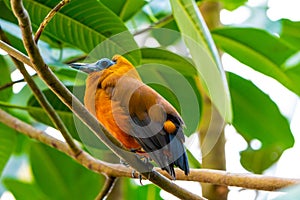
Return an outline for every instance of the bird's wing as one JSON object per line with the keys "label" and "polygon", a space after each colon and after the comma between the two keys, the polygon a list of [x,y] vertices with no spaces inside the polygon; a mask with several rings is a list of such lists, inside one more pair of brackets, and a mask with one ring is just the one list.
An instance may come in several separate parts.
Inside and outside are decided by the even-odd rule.
{"label": "bird's wing", "polygon": [[[182,128],[184,124],[182,119],[173,106],[169,103],[155,91],[140,81],[132,78],[124,78],[124,80],[120,81],[113,91],[112,100],[121,102],[120,104],[130,117],[128,122],[131,126],[129,134],[136,138],[138,142],[149,155],[161,168],[166,170],[171,176],[175,178],[174,165],[178,166],[188,174],[189,172],[189,168],[187,158],[183,144],[184,140],[184,136]],[[165,124],[167,121],[171,128],[167,128]]]}

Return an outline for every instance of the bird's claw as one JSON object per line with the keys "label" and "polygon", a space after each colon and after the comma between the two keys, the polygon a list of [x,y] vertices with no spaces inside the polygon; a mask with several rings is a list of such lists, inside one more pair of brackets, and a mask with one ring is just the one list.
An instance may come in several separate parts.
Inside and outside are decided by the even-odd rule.
{"label": "bird's claw", "polygon": [[[137,171],[138,175],[139,181],[141,185],[143,185],[142,180],[142,175],[138,172]],[[132,170],[132,174],[131,172],[132,178],[136,178],[135,177],[136,170]]]}

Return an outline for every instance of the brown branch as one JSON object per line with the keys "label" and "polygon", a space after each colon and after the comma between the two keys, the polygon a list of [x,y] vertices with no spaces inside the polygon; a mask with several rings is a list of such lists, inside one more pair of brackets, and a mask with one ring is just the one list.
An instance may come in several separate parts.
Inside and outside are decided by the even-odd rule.
{"label": "brown branch", "polygon": [[[50,119],[58,130],[60,131],[67,143],[70,147],[74,153],[75,155],[79,154],[82,150],[77,146],[73,140],[71,135],[59,116],[56,112],[55,110],[49,102],[46,97],[38,87],[30,75],[27,71],[23,63],[15,58],[11,56],[10,56],[12,59],[15,65],[19,70],[22,74],[25,80],[28,84],[32,91],[35,97],[39,103],[46,112]],[[0,39],[8,44],[9,44],[9,41],[4,32],[0,28]]]}
{"label": "brown branch", "polygon": [[120,145],[114,137],[107,131],[103,125],[99,123],[95,117],[91,115],[76,97],[61,83],[45,63],[42,58],[36,45],[32,37],[32,31],[30,21],[27,12],[24,8],[21,0],[11,0],[11,3],[13,11],[18,20],[22,33],[24,45],[34,68],[42,79],[48,86],[60,99],[67,106],[101,139],[103,143],[113,151],[117,155],[128,163],[135,169],[140,172],[143,176],[148,178],[149,180],[168,192],[182,199],[188,198],[189,199],[204,199],[172,183],[171,181],[155,171],[149,171],[149,164],[144,163],[134,154],[117,147],[116,144]]}
{"label": "brown branch", "polygon": [[[185,180],[206,182],[210,182],[216,184],[226,184],[234,186],[256,189],[274,190],[283,187],[300,182],[298,179],[285,179],[270,177],[260,176],[256,175],[234,174],[230,174],[225,172],[214,170],[194,169],[189,176],[185,176],[180,170],[176,170],[177,178],[179,180]],[[24,123],[17,119],[10,116],[10,118],[6,116],[4,112],[0,110],[0,121],[6,124],[10,124],[12,128],[14,128],[21,132],[25,132],[24,127],[26,127],[27,131],[27,135],[53,147],[54,147],[66,153],[74,158],[83,165],[97,172],[116,177],[126,176],[127,177],[131,177],[132,173],[131,174],[132,170],[120,165],[111,164],[95,159],[85,152],[76,157],[74,155],[68,146],[64,143],[57,140],[34,128],[29,125]],[[27,57],[14,50],[3,42],[0,43],[1,48],[9,53],[23,62],[27,62],[30,66],[39,66],[37,61],[33,60],[35,64],[32,64]],[[162,170],[156,169],[163,174],[167,173],[160,171]],[[263,184],[258,184],[262,179]],[[46,64],[42,65],[42,66],[47,68]],[[69,102],[66,98],[64,102]],[[188,198],[188,196],[184,196],[183,198]],[[85,114],[89,117],[89,114]],[[95,133],[94,127],[92,127]],[[89,125],[91,128],[91,123]],[[173,183],[169,181],[168,183]],[[89,119],[96,120],[91,118]],[[242,178],[245,177],[245,180]],[[71,108],[73,107],[69,105]],[[253,183],[252,185],[249,183]],[[272,183],[276,183],[275,185]],[[65,90],[61,91],[64,92]],[[82,114],[81,112],[78,113]]]}
{"label": "brown branch", "polygon": [[20,79],[20,80],[15,81],[4,84],[5,85],[0,86],[0,90],[3,90],[12,86],[17,83],[20,83],[26,81],[24,79]]}
{"label": "brown branch", "polygon": [[99,200],[106,199],[107,197],[110,193],[114,187],[115,184],[117,179],[115,178],[117,177],[107,177],[104,185],[102,189],[98,195],[95,199],[95,200]]}
{"label": "brown branch", "polygon": [[210,183],[218,185],[234,186],[249,189],[269,191],[273,191],[289,186],[300,183],[300,179],[295,179],[275,177],[254,174],[248,173],[232,173],[221,170],[205,169],[191,169],[191,173],[186,177],[180,170],[176,170],[177,179],[180,180],[194,181],[206,183]]}
{"label": "brown branch", "polygon": [[134,36],[144,33],[154,28],[158,28],[161,27],[169,22],[174,19],[173,16],[174,15],[169,15],[152,24],[150,26],[143,29],[135,32],[136,33],[133,33]]}
{"label": "brown branch", "polygon": [[33,65],[28,57],[29,56],[27,56],[13,47],[6,43],[1,40],[0,41],[0,48],[5,51],[10,55],[14,57],[20,61],[33,68]]}
{"label": "brown branch", "polygon": [[68,60],[65,62],[63,63],[65,64],[69,64],[83,60],[87,58],[87,55],[82,55],[77,57],[76,57],[72,59]]}
{"label": "brown branch", "polygon": [[70,2],[70,0],[63,0],[59,2],[48,14],[42,22],[39,27],[35,35],[34,40],[36,44],[37,44],[40,37],[43,31],[47,25],[59,10],[66,4]]}
{"label": "brown branch", "polygon": [[[42,131],[37,129],[0,109],[0,122],[22,133],[47,145],[55,148],[73,158],[82,165],[98,173],[101,173],[111,177],[127,177],[132,178],[132,169],[120,164],[111,164],[94,158],[84,151],[80,155],[76,157],[67,144],[49,135]],[[176,168],[177,180],[181,180],[190,181],[210,183],[214,184],[231,186],[242,187],[242,188],[260,190],[273,191],[292,185],[300,183],[300,179],[294,179],[274,177],[247,173],[232,173],[220,170],[202,169],[191,169],[189,176],[184,175],[182,171]],[[157,168],[155,169],[163,175],[167,175],[167,172]],[[134,177],[138,178],[139,173],[134,173]]]}
{"label": "brown branch", "polygon": [[[98,160],[93,157],[89,154],[84,151],[80,154],[76,156],[67,144],[49,135],[42,131],[37,129],[22,121],[12,116],[4,111],[0,109],[0,122],[22,133],[47,145],[55,148],[64,153],[68,155],[87,168],[96,172],[101,173],[107,176],[114,177],[128,177],[132,178],[132,173],[133,169],[124,166],[119,164],[113,164]],[[152,182],[160,187],[161,182],[162,183],[166,185],[160,188],[170,192],[176,196],[180,196],[181,199],[204,199],[193,194],[189,192],[181,191],[184,190],[174,183],[165,178],[163,178],[167,181],[159,182],[161,181],[160,177],[161,175],[156,172],[150,173]],[[138,177],[138,173],[135,173],[135,177]]]}

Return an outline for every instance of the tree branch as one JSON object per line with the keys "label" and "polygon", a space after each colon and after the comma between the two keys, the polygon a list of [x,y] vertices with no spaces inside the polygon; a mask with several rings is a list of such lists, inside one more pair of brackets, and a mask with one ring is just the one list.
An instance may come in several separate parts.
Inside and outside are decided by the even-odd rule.
{"label": "tree branch", "polygon": [[[15,65],[19,70],[22,74],[25,80],[28,84],[32,91],[35,97],[39,103],[46,112],[49,117],[57,129],[60,131],[67,143],[70,147],[74,153],[76,155],[80,154],[82,150],[75,144],[71,135],[59,116],[54,109],[45,96],[35,83],[30,75],[27,71],[23,63],[15,58],[11,56],[12,59]],[[0,39],[9,44],[9,41],[4,32],[0,28]]]}
{"label": "tree branch", "polygon": [[[30,137],[56,149],[68,155],[87,168],[110,177],[125,177],[132,178],[132,169],[125,166],[124,165],[108,163],[94,158],[86,152],[84,150],[77,158],[67,144],[49,135],[42,131],[37,129],[0,109],[0,122]],[[189,176],[185,176],[182,171],[176,168],[177,180],[181,180],[190,181],[210,183],[214,184],[231,186],[242,187],[242,188],[260,190],[273,191],[292,185],[300,183],[300,179],[295,179],[283,178],[260,175],[240,173],[232,173],[220,170],[202,169],[191,169]],[[167,172],[157,168],[155,169],[162,174],[167,176]],[[134,178],[138,178],[139,173],[134,173]]]}
{"label": "tree branch", "polygon": [[[21,132],[27,134],[27,135],[64,152],[75,159],[84,166],[99,173],[103,173],[110,176],[119,177],[131,177],[132,173],[132,170],[121,165],[107,163],[95,159],[85,152],[76,157],[71,150],[66,144],[23,122],[15,118],[0,110],[0,121]],[[196,169],[192,169],[190,175],[186,176],[180,171],[176,169],[177,179],[180,180],[185,180],[207,182],[218,184],[223,184],[254,189],[269,190],[274,190],[293,184],[299,183],[300,179],[286,179],[256,175],[232,174],[222,171],[214,170]],[[76,114],[82,118],[87,117],[84,121],[95,133],[99,133],[99,129],[96,127],[100,124],[83,108],[81,104],[76,105],[76,110],[72,104],[72,95],[68,93],[65,97],[62,92],[70,92],[65,88],[61,91],[55,87],[58,85],[60,89],[59,82],[57,83],[53,80],[46,82],[49,86]],[[27,40],[26,46],[29,52],[31,51],[31,55],[32,63],[28,58],[2,42],[0,44],[1,48],[8,52],[9,54],[30,65],[37,69],[43,78],[50,73],[47,66],[40,57],[35,58],[36,55],[40,56],[38,51],[35,45],[30,45]],[[24,30],[29,24],[20,23]],[[155,169],[163,174],[167,173],[159,169]],[[23,38],[27,38],[30,34],[26,33]],[[174,185],[173,182],[168,181],[169,184]],[[189,196],[180,196],[183,198],[188,198]],[[25,14],[20,11],[21,16]],[[127,155],[123,153],[120,157]],[[43,76],[43,70],[46,72]],[[257,182],[262,182],[262,184],[258,184]],[[158,179],[152,178],[153,181]],[[153,173],[154,177],[157,174]],[[138,173],[134,175],[137,177]],[[167,191],[171,191],[173,193],[169,188]],[[29,18],[26,15],[25,18]],[[101,127],[105,131],[105,128]],[[198,199],[202,199],[199,196]],[[88,121],[90,118],[91,122]],[[38,69],[40,67],[43,69]]]}
{"label": "tree branch", "polygon": [[47,25],[59,10],[66,4],[70,2],[70,0],[63,0],[59,2],[47,15],[43,21],[40,25],[35,35],[34,40],[36,44],[37,44],[40,37],[43,31]]}
{"label": "tree branch", "polygon": [[69,64],[83,60],[87,58],[87,55],[82,55],[77,57],[76,57],[72,59],[68,60],[65,62],[63,63],[65,64]]}
{"label": "tree branch", "polygon": [[164,25],[168,23],[172,20],[174,19],[173,16],[174,15],[169,15],[152,24],[150,26],[143,29],[135,32],[136,33],[133,33],[134,36],[144,33],[154,28],[158,28],[163,26]]}
{"label": "tree branch", "polygon": [[33,65],[30,60],[29,57],[24,54],[8,44],[1,40],[0,41],[0,48],[5,51],[10,55],[27,65],[33,68],[34,68]]}
{"label": "tree branch", "polygon": [[107,177],[104,185],[102,189],[98,195],[95,199],[96,200],[101,200],[107,198],[107,197],[110,193],[114,187],[115,184],[117,179],[115,178],[117,177]]}
{"label": "tree branch", "polygon": [[20,83],[26,81],[24,79],[20,79],[20,80],[9,82],[5,84],[0,86],[0,90],[3,90],[12,86],[17,83]]}
{"label": "tree branch", "polygon": [[103,125],[99,123],[95,117],[91,115],[76,97],[61,83],[45,63],[32,37],[32,31],[30,21],[27,12],[24,8],[21,0],[11,0],[11,3],[13,11],[18,20],[22,33],[24,45],[34,68],[42,79],[55,94],[59,97],[61,101],[71,109],[102,141],[107,146],[117,155],[128,163],[135,169],[140,172],[143,176],[148,178],[149,180],[163,189],[182,199],[188,198],[189,199],[204,199],[176,185],[160,174],[155,171],[149,170],[149,164],[146,164],[140,160],[136,155],[130,152],[123,150],[117,140],[107,131]]}

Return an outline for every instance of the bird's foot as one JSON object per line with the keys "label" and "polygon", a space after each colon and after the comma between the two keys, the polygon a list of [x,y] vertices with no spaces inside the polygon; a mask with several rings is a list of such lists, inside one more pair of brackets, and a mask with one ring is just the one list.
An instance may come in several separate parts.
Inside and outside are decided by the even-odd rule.
{"label": "bird's foot", "polygon": [[[141,185],[143,185],[142,180],[142,175],[138,172],[137,171],[139,180],[139,181]],[[136,170],[133,169],[132,172],[132,178],[136,178],[135,174],[136,172]]]}

